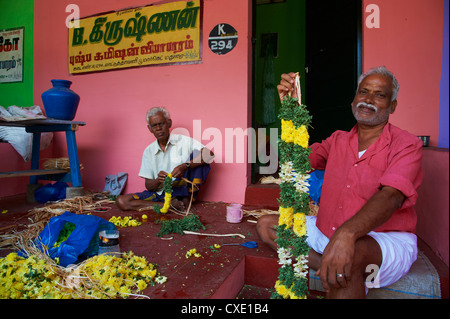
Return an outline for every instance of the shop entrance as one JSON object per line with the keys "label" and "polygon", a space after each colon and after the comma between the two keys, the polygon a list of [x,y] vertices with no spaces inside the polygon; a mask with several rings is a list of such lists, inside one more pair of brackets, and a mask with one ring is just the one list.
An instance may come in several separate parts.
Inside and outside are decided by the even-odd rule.
{"label": "shop entrance", "polygon": [[[357,79],[362,69],[362,0],[330,1],[297,0],[254,0],[253,23],[253,129],[266,128],[267,155],[276,145],[270,143],[270,128],[277,128],[280,135],[280,122],[277,117],[280,104],[276,90],[282,73],[299,72],[301,78],[302,94],[302,103],[307,105],[313,118],[312,127],[309,131],[312,143],[323,140],[336,130],[350,130],[355,123],[351,111],[350,105],[357,87]],[[256,183],[261,178],[260,169],[264,161],[257,161],[252,168],[252,183]]]}

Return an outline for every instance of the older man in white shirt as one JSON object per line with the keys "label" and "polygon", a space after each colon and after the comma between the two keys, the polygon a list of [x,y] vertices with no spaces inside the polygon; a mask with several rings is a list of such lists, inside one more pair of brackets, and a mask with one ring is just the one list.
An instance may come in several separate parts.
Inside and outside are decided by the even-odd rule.
{"label": "older man in white shirt", "polygon": [[119,196],[116,201],[119,208],[123,210],[135,210],[149,206],[149,201],[158,202],[163,202],[165,195],[162,188],[165,177],[171,173],[174,180],[171,206],[183,211],[188,201],[189,190],[186,182],[182,180],[183,177],[198,185],[204,183],[209,172],[210,168],[209,164],[215,156],[212,152],[199,142],[189,137],[183,135],[171,134],[170,130],[172,123],[169,112],[163,107],[153,107],[147,113],[147,121],[150,132],[156,137],[156,141],[149,145],[144,151],[139,176],[145,179],[145,184],[146,190],[139,193],[128,194]]}

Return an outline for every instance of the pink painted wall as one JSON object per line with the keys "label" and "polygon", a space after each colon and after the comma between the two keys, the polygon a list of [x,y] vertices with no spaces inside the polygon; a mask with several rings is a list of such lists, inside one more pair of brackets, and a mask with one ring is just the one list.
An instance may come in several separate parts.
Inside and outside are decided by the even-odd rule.
{"label": "pink painted wall", "polygon": [[[82,173],[84,187],[97,192],[103,189],[105,176],[123,171],[129,174],[126,192],[142,191],[144,187],[143,179],[138,176],[142,153],[145,147],[156,139],[148,131],[145,117],[146,112],[151,106],[165,105],[171,113],[174,127],[185,128],[193,135],[193,120],[201,120],[202,131],[210,127],[219,128],[224,142],[225,128],[247,128],[250,122],[249,95],[251,91],[249,71],[251,67],[249,33],[249,20],[251,16],[251,6],[248,1],[236,0],[205,0],[203,14],[203,63],[191,65],[157,66],[72,76],[68,75],[68,31],[64,24],[67,16],[65,9],[73,0],[40,0],[35,2],[35,69],[34,76],[35,90],[34,95],[35,103],[42,105],[40,94],[51,87],[50,79],[60,78],[72,81],[72,89],[80,95],[81,99],[75,120],[84,121],[88,124],[78,130],[77,139],[80,161],[84,167]],[[243,203],[249,173],[247,163],[225,163],[214,163],[205,189],[201,198],[205,200]],[[220,56],[210,52],[207,39],[210,31],[219,23],[228,23],[236,28],[239,38],[237,46],[228,54]],[[82,17],[113,10],[118,10],[133,6],[141,6],[159,2],[154,0],[77,0]],[[206,145],[214,139],[205,135],[201,141]],[[219,157],[222,150],[213,150]],[[245,148],[237,151],[246,153]]]}
{"label": "pink painted wall", "polygon": [[[374,66],[384,65],[396,75],[400,85],[397,110],[390,119],[392,123],[417,135],[431,135],[431,146],[438,146],[439,130],[439,93],[442,63],[442,41],[444,0],[438,0],[426,1],[422,0],[364,0],[364,9],[370,4],[377,4],[380,10],[380,28],[367,28],[363,19],[363,67],[365,71]],[[363,12],[363,17],[367,17],[370,13]]]}
{"label": "pink painted wall", "polygon": [[[391,117],[392,123],[417,135],[431,135],[431,146],[437,146],[439,139],[439,120],[440,88],[442,65],[443,40],[444,0],[425,1],[421,0],[364,0],[364,8],[371,3],[379,6],[380,14],[380,28],[367,28],[363,19],[364,30],[363,35],[363,62],[364,72],[375,65],[384,65],[396,75],[400,85],[400,90],[398,98],[399,103],[395,113]],[[429,148],[424,150],[423,167],[424,177],[416,207],[418,218],[417,233],[436,253],[447,265],[449,261],[448,246],[448,220],[449,216],[448,191],[448,151],[437,151]],[[367,17],[370,13],[363,12],[363,18]]]}
{"label": "pink painted wall", "polygon": [[418,192],[418,199],[415,208],[418,216],[417,229],[417,235],[428,244],[439,257],[449,266],[449,154],[448,149],[426,148],[423,153],[423,161],[422,165],[424,175],[422,184]]}

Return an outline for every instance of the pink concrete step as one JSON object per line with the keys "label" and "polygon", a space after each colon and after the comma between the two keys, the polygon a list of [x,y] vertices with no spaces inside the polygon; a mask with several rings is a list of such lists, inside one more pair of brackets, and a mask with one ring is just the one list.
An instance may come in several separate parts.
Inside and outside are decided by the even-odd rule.
{"label": "pink concrete step", "polygon": [[247,186],[245,197],[245,205],[251,206],[255,206],[269,209],[273,209],[277,210],[279,205],[277,200],[278,200],[280,193],[280,189],[279,185],[275,184],[252,184]]}

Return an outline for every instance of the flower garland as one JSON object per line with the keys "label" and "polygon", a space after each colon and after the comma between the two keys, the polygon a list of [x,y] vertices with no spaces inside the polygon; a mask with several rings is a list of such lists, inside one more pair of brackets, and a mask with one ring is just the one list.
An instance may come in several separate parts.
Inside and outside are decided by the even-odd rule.
{"label": "flower garland", "polygon": [[[305,299],[308,291],[307,282],[307,276],[308,272],[307,259],[309,248],[306,242],[306,216],[309,212],[308,178],[311,170],[309,158],[309,135],[307,130],[312,118],[304,105],[300,105],[297,99],[289,96],[282,101],[279,115],[282,127],[281,138],[279,142],[280,164],[280,178],[282,182],[280,188],[279,210],[280,216],[277,228],[277,239],[279,263],[279,275],[272,298],[278,298]],[[297,77],[297,89],[299,93],[299,82]]]}
{"label": "flower garland", "polygon": [[162,208],[157,205],[154,205],[153,208],[157,213],[163,213],[163,214],[167,213],[170,207],[171,202],[172,198],[172,175],[173,174],[169,173],[168,174],[165,178],[163,185],[163,191],[165,192],[164,203],[163,207]]}

